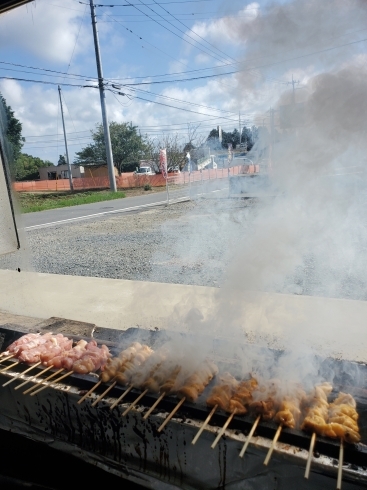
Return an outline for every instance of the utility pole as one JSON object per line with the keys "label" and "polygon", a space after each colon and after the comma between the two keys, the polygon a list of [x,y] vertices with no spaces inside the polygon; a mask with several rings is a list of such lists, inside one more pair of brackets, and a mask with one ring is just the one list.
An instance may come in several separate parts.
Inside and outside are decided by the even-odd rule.
{"label": "utility pole", "polygon": [[241,146],[241,139],[242,141],[241,135],[242,137],[241,132],[241,114],[239,110],[239,142]]}
{"label": "utility pole", "polygon": [[292,75],[292,81],[290,82],[288,82],[288,84],[292,84],[293,89],[292,98],[292,104],[295,105],[295,84],[299,84],[300,83],[298,79],[297,81],[293,79],[293,73]]}
{"label": "utility pole", "polygon": [[270,108],[270,136],[269,155],[269,170],[273,169],[272,168],[272,167],[274,156],[274,114],[275,110],[272,108]]}
{"label": "utility pole", "polygon": [[66,155],[66,159],[68,167],[69,179],[71,193],[72,192],[74,191],[73,184],[72,171],[69,158],[67,142],[65,126],[63,108],[61,94],[61,89],[59,85],[58,87],[59,95],[61,111],[62,120],[64,137]]}
{"label": "utility pole", "polygon": [[90,6],[93,30],[96,60],[98,77],[98,84],[99,86],[103,125],[104,131],[104,138],[106,150],[106,155],[110,186],[111,191],[116,192],[117,190],[114,170],[112,150],[110,136],[105,99],[105,94],[103,80],[102,66],[99,47],[98,33],[96,23],[95,7],[93,1],[94,0],[90,0]]}

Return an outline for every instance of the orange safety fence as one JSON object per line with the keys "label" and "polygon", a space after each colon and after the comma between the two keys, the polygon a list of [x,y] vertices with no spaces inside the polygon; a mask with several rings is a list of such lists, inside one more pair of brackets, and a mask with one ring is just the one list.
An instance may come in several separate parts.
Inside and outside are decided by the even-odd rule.
{"label": "orange safety fence", "polygon": [[[233,167],[217,169],[208,169],[200,171],[193,171],[190,175],[186,172],[168,174],[168,181],[169,185],[184,185],[189,183],[189,177],[191,183],[219,179],[225,179],[232,175],[237,175],[240,173],[259,173],[259,165],[239,165]],[[117,188],[124,189],[142,187],[149,184],[153,187],[162,187],[166,185],[166,181],[162,174],[150,175],[138,175],[132,172],[130,173],[124,173],[116,177]],[[66,191],[70,190],[69,179],[60,179],[58,180],[26,181],[13,183],[14,190],[20,192],[48,192]],[[109,189],[109,180],[107,176],[105,177],[73,178],[74,190],[103,189]]]}

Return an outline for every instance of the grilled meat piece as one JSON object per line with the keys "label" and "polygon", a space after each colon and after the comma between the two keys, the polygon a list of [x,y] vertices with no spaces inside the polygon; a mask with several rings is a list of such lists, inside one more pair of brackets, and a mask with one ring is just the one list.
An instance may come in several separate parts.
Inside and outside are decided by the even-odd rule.
{"label": "grilled meat piece", "polygon": [[177,391],[177,395],[181,398],[185,397],[189,402],[195,402],[200,394],[204,391],[205,388],[210,382],[213,378],[218,372],[217,366],[210,361],[206,360],[201,365],[198,370],[186,379],[181,387]]}

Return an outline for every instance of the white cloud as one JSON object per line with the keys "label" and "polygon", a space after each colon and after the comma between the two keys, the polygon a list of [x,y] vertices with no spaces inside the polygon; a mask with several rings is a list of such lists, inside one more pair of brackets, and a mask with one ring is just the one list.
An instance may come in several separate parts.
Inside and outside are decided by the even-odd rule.
{"label": "white cloud", "polygon": [[[55,62],[69,62],[72,53],[74,48],[84,10],[82,6],[71,0],[65,0],[57,6],[42,2],[42,8],[37,8],[34,3],[21,7],[1,16],[0,21],[0,45],[2,49],[9,49],[20,48],[23,52],[32,54],[38,57]],[[76,53],[84,50],[89,39],[89,25],[84,24],[81,30],[76,48]]]}
{"label": "white cloud", "polygon": [[254,2],[246,6],[235,15],[225,16],[219,19],[214,20],[210,22],[196,22],[191,29],[201,37],[210,41],[218,43],[228,43],[236,45],[243,43],[243,40],[240,39],[238,35],[238,30],[239,26],[245,25],[256,19],[259,14],[259,4]]}

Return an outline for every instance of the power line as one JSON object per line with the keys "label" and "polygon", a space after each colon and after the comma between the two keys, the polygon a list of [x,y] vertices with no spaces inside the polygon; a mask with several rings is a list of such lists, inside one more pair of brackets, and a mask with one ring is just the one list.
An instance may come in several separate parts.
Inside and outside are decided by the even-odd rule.
{"label": "power line", "polygon": [[[205,39],[190,28],[187,26],[171,13],[162,6],[162,4],[160,4],[154,0],[153,0],[155,4],[159,6],[167,13],[172,17],[178,22],[191,32],[192,32],[201,39],[209,45],[213,47],[219,52],[225,55],[226,58],[231,59],[234,61],[236,61],[233,57],[229,56],[225,53],[219,49],[217,48],[211,43],[206,40]],[[139,0],[140,2],[142,1],[140,0]]]}
{"label": "power line", "polygon": [[327,48],[295,57],[281,60],[263,65],[246,69],[237,70],[220,74],[214,74],[205,76],[197,77],[182,79],[168,80],[147,82],[143,82],[132,84],[123,84],[123,86],[130,87],[128,86],[143,85],[158,84],[165,83],[182,82],[203,79],[212,78],[221,76],[225,76],[235,74],[241,72],[246,72],[277,65],[284,63],[288,61],[293,61],[317,54],[319,54],[343,47],[367,41],[367,38],[360,40],[351,42],[340,45]]}
{"label": "power line", "polygon": [[230,114],[236,114],[234,112],[216,108],[209,106],[204,105],[186,101],[168,96],[164,95],[158,94],[148,91],[141,89],[134,88],[130,89],[130,90],[142,92],[150,95],[154,95],[156,97],[163,98],[169,100],[176,101],[174,102],[179,102],[190,105],[200,107]]}
{"label": "power line", "polygon": [[[187,109],[174,106],[155,101],[154,101],[137,96],[134,96],[134,99],[142,100],[143,101],[152,103],[179,110],[192,113],[203,115],[211,116],[211,114],[207,114],[196,111],[194,111]],[[116,91],[115,94],[125,96],[126,94],[119,92]],[[224,119],[232,120],[232,119],[222,116],[223,120]],[[111,89],[107,89],[109,90],[113,92]]]}
{"label": "power line", "polygon": [[[205,54],[213,57],[219,61],[223,61],[221,59],[215,56],[211,55],[207,52],[201,49],[201,48],[179,35],[178,34],[162,24],[158,21],[152,18],[151,16],[140,9],[134,4],[134,5],[131,4],[134,8],[151,19],[152,20],[159,25],[170,32],[177,37],[183,40],[187,43],[199,50],[205,53]],[[182,32],[179,28],[175,28],[181,32]],[[150,10],[157,14],[156,12],[151,9]],[[147,6],[144,4],[143,4],[143,5]],[[188,36],[188,37],[192,38],[189,36]],[[100,5],[95,5],[98,6]]]}
{"label": "power line", "polygon": [[12,77],[0,76],[0,79],[14,80],[19,81],[37,83],[45,84],[50,85],[56,85],[69,86],[81,88],[94,88],[98,89],[98,86],[86,85],[81,85],[65,83],[61,83],[46,81],[30,79],[20,78],[16,77]]}
{"label": "power line", "polygon": [[[228,61],[222,56],[221,55],[218,59],[218,56],[212,49],[208,48],[201,43],[199,42],[191,36],[190,36],[184,31],[171,23],[171,22],[167,21],[167,23],[176,29],[187,37],[191,39],[196,43],[200,45],[211,53],[214,53],[211,55],[205,51],[204,51],[196,45],[193,45],[195,47],[208,55],[213,57],[218,60],[223,61],[221,60]],[[164,20],[166,20],[160,14],[148,6],[148,7],[148,9],[157,15]],[[150,16],[148,17],[154,20],[154,21],[163,27],[167,29],[168,28],[164,26]],[[193,32],[191,29],[186,26],[180,21],[177,19],[175,19],[179,22],[192,32]],[[144,5],[142,6],[147,6],[142,0],[139,0],[140,4]],[[178,36],[186,42],[188,42],[187,39],[183,38],[182,36]],[[160,8],[164,9],[168,14],[169,12],[162,7]],[[156,3],[154,4],[160,5],[155,2],[155,0],[152,0]],[[226,58],[228,58],[227,54],[226,56],[225,54]],[[174,19],[174,17],[171,13],[170,16],[171,14]],[[171,31],[168,29],[170,32],[174,32],[172,31]],[[190,44],[192,45],[192,43],[188,43]],[[173,34],[177,35],[176,33]],[[134,8],[136,8],[135,5]]]}
{"label": "power line", "polygon": [[[198,3],[200,2],[213,1],[211,0],[181,0],[176,1],[163,2],[164,5],[173,4]],[[134,4],[126,3],[128,4],[95,4],[96,7],[125,7],[134,6]],[[86,4],[84,2],[80,1],[77,3],[84,4]],[[155,5],[153,4],[146,4],[149,5]]]}

